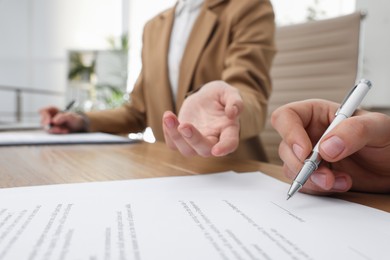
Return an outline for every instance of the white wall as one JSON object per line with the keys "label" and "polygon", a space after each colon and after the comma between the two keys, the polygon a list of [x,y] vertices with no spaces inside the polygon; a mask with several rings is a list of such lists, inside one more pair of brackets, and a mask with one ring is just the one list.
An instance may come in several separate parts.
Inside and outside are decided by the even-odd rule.
{"label": "white wall", "polygon": [[30,6],[29,1],[21,0],[4,0],[0,2],[0,30],[1,34],[0,49],[0,83],[3,84],[27,85],[27,83],[30,78],[30,73],[28,67],[28,63],[30,59],[30,35],[31,35],[29,22],[30,18]]}
{"label": "white wall", "polygon": [[390,17],[388,13],[390,9],[390,1],[386,0],[366,1],[368,0],[357,0],[357,9],[366,11],[367,15],[363,22],[362,49],[363,54],[362,61],[362,67],[361,76],[371,80],[373,84],[373,88],[365,99],[363,104],[366,106],[376,108],[385,107],[390,108],[390,26]]}
{"label": "white wall", "polygon": [[297,1],[275,0],[271,0],[275,11],[275,19],[278,26],[306,22],[308,14],[308,9],[309,7],[313,8],[318,11],[316,13],[317,19],[329,18],[346,14],[353,12],[355,9],[355,0],[301,0]]}
{"label": "white wall", "polygon": [[[122,0],[0,0],[0,86],[11,86],[61,92],[65,92],[67,81],[67,49],[104,49],[108,47],[107,36],[118,36],[123,32],[122,11]],[[32,94],[23,94],[23,111],[36,114],[40,107],[50,104],[61,106],[65,103],[64,96],[58,95],[53,96]],[[10,92],[0,91],[0,111],[14,111],[14,98]],[[13,119],[0,112],[0,123],[6,121],[12,121]]]}

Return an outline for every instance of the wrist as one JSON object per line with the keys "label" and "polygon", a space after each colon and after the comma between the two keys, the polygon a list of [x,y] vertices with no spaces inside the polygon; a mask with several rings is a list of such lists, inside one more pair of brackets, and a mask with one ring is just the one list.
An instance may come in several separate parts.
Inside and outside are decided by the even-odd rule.
{"label": "wrist", "polygon": [[79,111],[75,112],[80,116],[82,120],[82,124],[79,130],[79,132],[89,132],[90,121],[88,117],[84,112]]}

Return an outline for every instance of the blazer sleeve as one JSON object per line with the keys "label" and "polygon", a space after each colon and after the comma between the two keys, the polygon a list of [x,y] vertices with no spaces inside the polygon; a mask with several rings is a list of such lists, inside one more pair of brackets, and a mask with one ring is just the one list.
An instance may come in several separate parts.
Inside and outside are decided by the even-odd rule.
{"label": "blazer sleeve", "polygon": [[267,105],[268,99],[271,93],[271,80],[269,72],[271,67],[272,61],[276,51],[275,48],[274,35],[275,31],[274,14],[270,1],[250,1],[238,11],[232,21],[232,42],[228,47],[222,79],[226,82],[239,89],[244,102],[244,110],[240,117],[240,139],[246,139],[258,135],[264,126],[267,113]]}
{"label": "blazer sleeve", "polygon": [[86,112],[89,122],[89,126],[88,130],[92,132],[101,131],[99,132],[118,133],[138,132],[144,130],[146,126],[145,111],[145,105],[143,101],[143,92],[142,83],[143,85],[142,70],[128,101],[123,105],[117,108],[107,110]]}

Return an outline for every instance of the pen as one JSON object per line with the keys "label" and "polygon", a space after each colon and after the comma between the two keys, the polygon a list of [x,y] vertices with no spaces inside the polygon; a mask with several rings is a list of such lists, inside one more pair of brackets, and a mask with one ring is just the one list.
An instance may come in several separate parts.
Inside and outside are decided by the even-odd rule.
{"label": "pen", "polygon": [[68,111],[72,108],[75,103],[75,100],[71,100],[68,104],[63,111],[63,112],[67,112]]}
{"label": "pen", "polygon": [[326,130],[320,139],[314,147],[311,154],[304,162],[304,164],[294,180],[288,192],[287,196],[287,200],[293,196],[298,190],[300,190],[310,176],[318,167],[322,159],[321,158],[319,152],[319,144],[323,137],[337,125],[344,120],[352,115],[360,104],[363,99],[367,93],[371,88],[372,85],[370,81],[365,79],[361,79],[357,85],[353,87],[345,98],[336,112],[335,115],[336,116],[332,122]]}
{"label": "pen", "polygon": [[[64,110],[62,110],[62,112],[66,112],[70,110],[72,108],[76,101],[75,100],[71,100],[66,106]],[[53,128],[53,124],[51,123],[50,123],[44,127],[47,130],[51,128],[52,126]]]}

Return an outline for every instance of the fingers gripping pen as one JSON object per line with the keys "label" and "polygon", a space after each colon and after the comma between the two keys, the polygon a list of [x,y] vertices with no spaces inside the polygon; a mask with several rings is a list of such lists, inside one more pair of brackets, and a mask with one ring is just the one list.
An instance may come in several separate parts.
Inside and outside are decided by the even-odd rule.
{"label": "fingers gripping pen", "polygon": [[289,190],[287,195],[287,199],[291,198],[297,191],[301,189],[307,180],[310,176],[318,167],[322,159],[321,158],[319,152],[319,145],[323,137],[329,132],[337,125],[344,120],[352,115],[360,104],[363,99],[372,86],[370,81],[362,78],[356,86],[355,85],[345,98],[338,110],[336,111],[335,118],[326,130],[320,139],[314,147],[311,154],[304,162],[304,164],[294,180]]}

